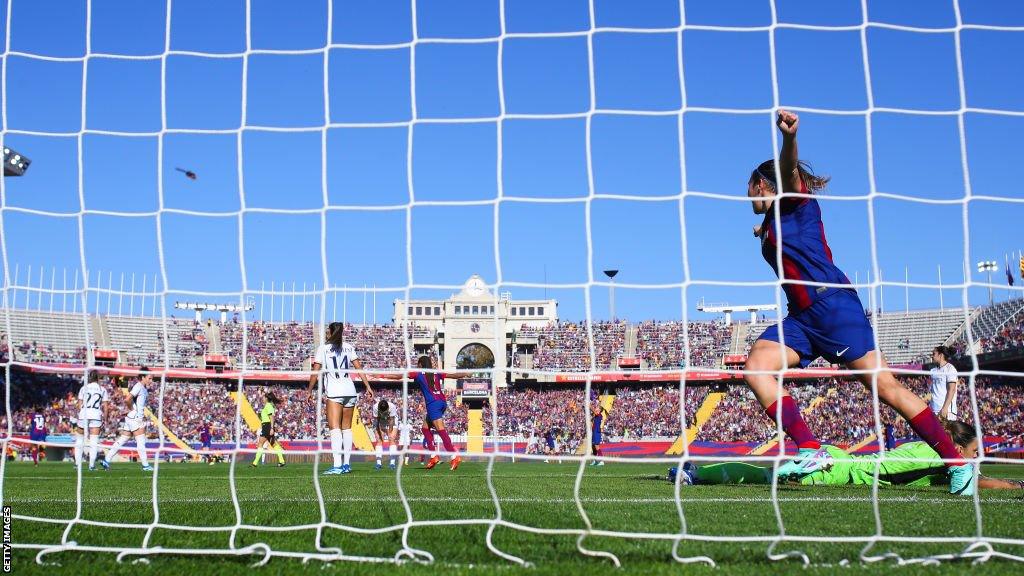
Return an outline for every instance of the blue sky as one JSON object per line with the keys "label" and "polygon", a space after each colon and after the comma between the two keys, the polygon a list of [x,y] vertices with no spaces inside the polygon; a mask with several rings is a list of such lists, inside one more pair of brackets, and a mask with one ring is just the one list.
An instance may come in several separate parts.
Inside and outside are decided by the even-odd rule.
{"label": "blue sky", "polygon": [[[170,291],[165,300],[232,300],[273,285],[398,288],[377,293],[376,320],[390,319],[391,303],[412,283],[411,297],[445,296],[474,272],[518,297],[557,297],[562,318],[608,317],[607,287],[565,287],[603,280],[602,269],[620,268],[617,312],[628,319],[697,317],[696,302],[774,303],[774,277],[750,231],[758,221],[743,198],[750,168],[771,155],[773,93],[769,2],[705,0],[685,3],[686,25],[750,28],[739,31],[688,29],[674,33],[681,20],[677,2],[593,0],[594,27],[636,29],[593,33],[593,71],[589,70],[587,36],[494,38],[502,33],[585,32],[592,24],[587,1],[504,0],[504,24],[497,1],[420,0],[414,7],[410,1],[334,2],[330,23],[326,1],[251,2],[248,57],[244,2],[174,0],[167,27],[165,2],[93,1],[88,35],[84,2],[17,0],[3,3],[2,28],[12,53],[4,53],[3,140],[34,160],[26,178],[4,180],[2,219],[8,278],[37,286],[41,266],[46,287],[89,269],[92,289],[124,275]],[[863,283],[873,266],[869,218],[872,213],[884,280],[927,284],[964,282],[962,267],[980,261],[1023,249],[1024,193],[1017,184],[1024,117],[972,111],[962,115],[971,193],[966,212],[970,250],[965,250],[965,176],[962,164],[955,34],[956,15],[949,0],[867,3],[870,22],[928,28],[927,34],[872,26],[865,31],[871,82],[867,86],[859,30],[775,29],[778,105],[833,110],[844,114],[801,113],[801,155],[834,180],[822,197],[826,228],[838,265]],[[967,108],[1024,113],[1024,62],[1006,56],[1024,51],[1024,32],[966,29],[960,34]],[[776,0],[781,24],[856,26],[864,20],[859,1]],[[959,7],[964,24],[1024,26],[1024,4],[964,0]],[[362,320],[363,296],[338,297],[337,316]],[[910,308],[938,307],[938,289],[909,291]],[[301,317],[301,300],[277,297],[274,318]],[[891,310],[906,305],[902,285],[872,296]],[[870,190],[869,147],[877,191],[909,198],[863,200]],[[307,297],[306,317],[318,317],[323,300]],[[91,292],[88,306],[106,311],[107,296]],[[944,305],[960,305],[963,292],[947,288]],[[876,108],[916,109],[917,114],[866,110],[872,97]],[[987,289],[971,289],[971,304],[987,301]],[[199,173],[194,183],[173,169],[179,165]],[[432,39],[484,39],[455,45]],[[327,296],[327,316],[335,315],[333,292]],[[687,282],[686,288],[649,288]]]}

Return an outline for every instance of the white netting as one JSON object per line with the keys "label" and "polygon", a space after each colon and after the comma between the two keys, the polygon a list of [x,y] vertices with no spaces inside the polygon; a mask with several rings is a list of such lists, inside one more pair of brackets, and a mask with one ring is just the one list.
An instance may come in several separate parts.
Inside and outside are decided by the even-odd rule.
{"label": "white netting", "polygon": [[[686,25],[685,11],[680,3],[680,26],[666,28],[600,27],[596,25],[595,0],[589,2],[589,29],[577,32],[553,33],[506,33],[505,1],[499,0],[500,34],[484,38],[420,38],[417,32],[417,1],[411,1],[412,41],[389,44],[333,44],[333,3],[327,2],[327,44],[320,48],[304,50],[251,49],[251,7],[245,2],[245,51],[237,53],[212,53],[171,49],[172,32],[171,17],[173,1],[167,0],[165,17],[165,45],[162,54],[151,56],[131,56],[91,51],[91,3],[86,10],[86,44],[84,57],[58,57],[11,51],[11,34],[18,26],[16,19],[12,20],[12,7],[18,0],[10,0],[7,5],[7,22],[2,83],[3,105],[3,135],[52,137],[54,136],[76,138],[78,155],[77,169],[80,210],[72,214],[13,206],[3,203],[3,214],[22,213],[48,217],[77,219],[80,250],[80,271],[84,280],[82,289],[40,290],[63,295],[70,294],[79,299],[83,312],[89,309],[87,300],[89,292],[118,296],[139,294],[111,288],[102,288],[100,281],[95,279],[85,248],[83,218],[89,214],[126,217],[159,216],[170,213],[201,216],[215,214],[196,208],[185,209],[164,207],[163,173],[174,168],[164,164],[165,136],[173,134],[226,134],[236,136],[240,209],[232,212],[215,212],[220,216],[235,216],[238,220],[239,263],[244,295],[277,296],[289,290],[272,291],[249,286],[244,253],[246,234],[255,233],[244,226],[244,215],[256,212],[283,214],[318,214],[320,219],[322,279],[319,289],[300,291],[299,296],[314,296],[319,299],[319,320],[322,325],[335,319],[328,312],[330,298],[337,298],[338,289],[324,288],[332,285],[327,262],[328,246],[327,223],[329,213],[336,210],[371,210],[375,208],[331,205],[328,194],[327,155],[328,130],[338,128],[406,127],[408,131],[406,163],[409,202],[388,208],[404,209],[406,229],[405,265],[408,284],[373,289],[377,292],[403,290],[405,300],[411,300],[414,289],[460,289],[459,285],[439,285],[417,282],[413,275],[413,208],[427,206],[492,206],[494,213],[494,254],[496,274],[491,287],[583,289],[585,296],[585,309],[588,320],[592,317],[590,295],[593,288],[610,286],[608,282],[594,277],[594,254],[591,208],[594,200],[652,201],[674,203],[683,223],[686,198],[701,197],[730,202],[748,202],[743,196],[716,191],[692,190],[687,183],[686,162],[679,160],[681,189],[678,194],[654,199],[626,195],[598,193],[595,189],[592,148],[592,123],[595,115],[656,116],[676,118],[680,153],[685,154],[683,123],[684,113],[705,112],[725,114],[769,116],[787,103],[780,99],[774,34],[781,29],[844,32],[859,32],[867,94],[867,108],[862,110],[837,110],[800,107],[786,107],[793,111],[829,115],[864,116],[866,120],[868,150],[869,190],[864,195],[844,197],[840,200],[867,201],[871,245],[872,281],[857,286],[876,292],[884,286],[908,286],[914,288],[936,288],[930,284],[905,283],[880,280],[874,217],[874,202],[881,197],[914,202],[960,204],[963,208],[963,242],[965,253],[970,254],[970,232],[967,214],[969,200],[1021,201],[974,195],[971,190],[964,123],[964,115],[972,112],[1009,116],[1024,116],[1022,111],[972,108],[967,105],[960,35],[965,30],[1024,32],[1024,27],[969,25],[962,22],[959,5],[955,2],[956,25],[948,28],[924,28],[869,21],[867,1],[862,2],[863,23],[850,26],[819,26],[779,22],[775,3],[771,2],[771,24],[767,26],[736,27],[730,26]],[[586,537],[607,537],[631,540],[659,540],[673,542],[673,558],[680,563],[697,562],[714,563],[713,556],[684,556],[680,551],[680,544],[699,542],[735,541],[764,542],[769,544],[768,553],[772,560],[795,556],[807,561],[807,556],[798,551],[775,554],[778,544],[828,541],[865,543],[860,559],[869,562],[884,558],[872,555],[874,545],[885,542],[947,542],[965,544],[964,557],[983,559],[999,556],[1020,560],[1024,559],[993,549],[998,545],[1024,545],[1024,540],[987,537],[983,528],[981,499],[976,495],[973,500],[978,529],[975,533],[944,538],[885,535],[881,521],[877,485],[870,501],[876,522],[876,534],[865,536],[808,535],[789,535],[780,505],[779,486],[772,484],[770,496],[777,524],[777,533],[760,536],[725,537],[691,533],[687,529],[686,509],[677,482],[674,499],[681,526],[678,532],[664,533],[614,531],[594,529],[580,491],[589,456],[567,456],[563,458],[580,462],[575,476],[574,499],[584,529],[545,529],[509,521],[502,516],[502,502],[492,478],[495,460],[512,454],[491,451],[480,456],[487,460],[487,484],[496,514],[491,518],[466,518],[454,521],[416,519],[403,485],[401,466],[397,475],[397,487],[406,515],[405,521],[386,527],[369,529],[346,525],[328,518],[318,466],[314,467],[314,480],[321,521],[310,525],[279,527],[245,524],[239,499],[235,471],[238,460],[232,459],[230,477],[231,495],[235,513],[235,523],[227,526],[201,527],[170,524],[161,521],[158,492],[161,479],[159,457],[155,462],[152,487],[153,522],[137,525],[105,523],[82,518],[82,470],[77,471],[76,514],[72,520],[58,520],[14,515],[15,519],[49,522],[65,526],[60,545],[18,542],[15,546],[39,550],[38,558],[42,563],[49,554],[71,550],[117,553],[118,558],[164,554],[231,555],[261,554],[264,562],[275,556],[319,560],[342,560],[392,562],[412,559],[431,561],[433,557],[430,552],[416,549],[409,541],[410,528],[442,524],[459,524],[488,526],[486,545],[497,556],[519,564],[528,564],[531,559],[518,557],[499,548],[491,537],[498,527],[539,534],[578,536],[577,547],[580,554],[607,559],[619,566],[619,558],[611,552],[591,549],[583,544]],[[873,154],[872,117],[881,111],[909,115],[939,115],[957,117],[965,196],[955,200],[928,200],[876,189]],[[502,272],[500,206],[509,201],[524,203],[585,203],[587,243],[587,282],[561,284],[556,286],[518,281]],[[958,109],[941,111],[875,107],[868,54],[868,29],[879,28],[919,34],[952,34],[956,43],[956,56],[960,103]],[[687,101],[683,53],[683,32],[696,30],[741,33],[755,32],[768,33],[771,62],[772,106],[760,109],[696,106],[690,106]],[[503,128],[505,120],[583,119],[586,124],[586,158],[588,193],[586,198],[543,199],[505,195],[503,173]],[[466,123],[495,123],[497,128],[497,196],[492,199],[460,201],[417,200],[413,178],[414,128],[426,124],[461,124]],[[517,38],[586,38],[587,44],[589,91],[589,106],[586,112],[554,114],[507,114],[502,62],[505,42]],[[674,35],[677,49],[676,58],[681,106],[677,109],[661,111],[598,108],[597,103],[594,58],[594,36],[602,33]],[[498,115],[489,117],[464,117],[448,119],[421,118],[417,113],[416,72],[416,49],[426,44],[497,44]],[[243,175],[243,132],[315,132],[321,135],[321,185],[324,202],[320,208],[295,210],[248,207]],[[331,122],[329,64],[331,50],[340,48],[355,50],[409,49],[410,53],[410,93],[412,117],[409,121],[383,122]],[[83,139],[85,135],[134,136],[158,136],[158,210],[151,213],[87,210],[83,188]],[[202,130],[167,128],[167,59],[173,56],[189,56],[207,58],[242,58],[241,104],[242,118],[240,129]],[[287,128],[254,125],[248,121],[247,93],[250,56],[266,54],[286,56],[321,55],[323,62],[323,122],[318,128]],[[160,61],[161,67],[161,129],[151,132],[127,132],[87,129],[85,124],[89,62],[103,59]],[[13,57],[53,62],[83,63],[81,129],[71,132],[54,132],[7,129],[8,60]],[[401,533],[401,548],[394,556],[369,558],[350,555],[339,549],[322,546],[322,537],[324,529],[336,529],[360,534]],[[192,531],[230,532],[231,547],[223,549],[177,549],[153,546],[150,540],[157,529]],[[113,547],[78,544],[70,539],[71,530],[82,525],[145,529],[145,535],[139,545],[132,547]],[[307,551],[297,552],[275,549],[266,544],[234,546],[239,531],[300,531],[315,529],[316,537]],[[163,322],[164,367],[168,369],[169,347],[166,301],[169,294],[183,292],[168,284],[161,225],[162,218],[156,219],[160,270],[159,283],[143,295],[160,300],[160,317]],[[618,284],[619,288],[642,290],[685,289],[698,282],[705,285],[727,285],[736,283],[709,281],[691,277],[686,239],[680,239],[683,244],[683,276],[679,282],[659,284]],[[12,278],[4,229],[0,229],[5,271],[4,298],[6,334],[12,334],[11,298],[18,289],[29,290],[28,286],[16,286]],[[973,421],[980,424],[974,381],[979,375],[1016,376],[1012,373],[980,370],[976,360],[969,376]],[[242,448],[243,426],[240,405],[237,405],[234,425],[235,452],[241,454],[253,452]],[[780,282],[766,279],[745,281],[739,284],[746,286],[769,286],[775,288],[776,302],[782,309],[783,295]],[[597,364],[592,322],[587,326],[590,357],[590,376],[602,373]],[[240,366],[243,371],[249,366],[247,319],[243,316]],[[644,462],[680,465],[691,458],[686,443],[680,457],[646,458]],[[28,365],[12,357],[6,368],[7,414],[11,414],[10,395],[12,366]],[[974,282],[968,278],[963,284],[946,284],[944,288],[960,288],[966,303],[969,288],[988,285]],[[162,420],[167,377],[161,377],[157,403],[157,414]],[[872,395],[876,429],[881,437],[878,397],[876,393]],[[87,314],[82,314],[85,342],[91,342],[91,328]],[[783,456],[759,456],[747,460],[777,463],[783,461]],[[173,449],[161,429],[158,453]],[[191,291],[186,293],[194,296],[225,297],[225,293]],[[680,402],[680,418],[683,431],[688,427],[684,402]],[[584,384],[584,398],[591,398],[592,384],[589,375]],[[3,484],[5,477],[0,469],[0,503],[8,495]],[[684,337],[684,359],[691,359],[690,338]],[[685,369],[679,383],[680,398],[686,398]],[[14,427],[9,418],[4,444],[6,449]],[[318,403],[317,413],[318,429],[324,418],[322,404]],[[497,410],[491,410],[492,430],[497,430]],[[406,347],[410,346],[407,333],[410,328],[407,324],[403,326],[403,338]],[[503,335],[495,334],[495,346],[504,347]],[[536,375],[553,375],[554,372],[517,370]],[[938,558],[900,559],[907,562],[922,562]],[[967,321],[967,342],[973,345],[974,340]],[[1004,459],[982,456],[983,462],[1000,462]],[[499,368],[494,370],[503,381],[506,369]],[[773,137],[773,154],[778,157],[778,143]],[[731,460],[724,457],[705,457],[706,460]],[[590,420],[591,406],[587,401],[586,416]],[[327,452],[320,435],[320,452]],[[392,366],[392,371],[401,372],[404,366]],[[245,378],[239,378],[240,390],[245,386]],[[627,460],[607,456],[608,461]],[[773,129],[774,119],[764,129]],[[71,167],[45,167],[52,170]],[[687,322],[685,306],[682,321]],[[758,279],[767,275],[757,271]],[[969,320],[966,307],[963,319]],[[359,291],[345,289],[345,294]],[[409,394],[406,386],[402,394]]]}

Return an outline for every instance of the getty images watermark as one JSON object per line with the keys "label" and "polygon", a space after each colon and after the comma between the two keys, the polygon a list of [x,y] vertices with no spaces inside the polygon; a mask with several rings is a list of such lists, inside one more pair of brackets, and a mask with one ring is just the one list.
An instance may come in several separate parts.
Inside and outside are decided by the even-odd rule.
{"label": "getty images watermark", "polygon": [[12,568],[11,527],[11,521],[12,515],[10,506],[4,506],[2,510],[3,522],[2,534],[3,552],[3,559],[2,568],[4,573],[10,573]]}

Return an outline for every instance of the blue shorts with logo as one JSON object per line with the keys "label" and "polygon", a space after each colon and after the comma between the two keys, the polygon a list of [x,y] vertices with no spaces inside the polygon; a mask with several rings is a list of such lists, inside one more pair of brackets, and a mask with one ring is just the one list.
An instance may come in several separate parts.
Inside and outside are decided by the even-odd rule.
{"label": "blue shorts with logo", "polygon": [[442,419],[447,409],[447,402],[443,400],[435,400],[427,403],[426,406],[427,418],[431,421]]}
{"label": "blue shorts with logo", "polygon": [[[800,367],[805,368],[820,356],[834,364],[845,364],[858,359],[875,350],[875,344],[873,330],[856,292],[851,289],[835,289],[832,293],[820,298],[809,307],[785,318],[781,323],[785,344],[800,355]],[[772,324],[758,339],[779,342],[779,324]]]}

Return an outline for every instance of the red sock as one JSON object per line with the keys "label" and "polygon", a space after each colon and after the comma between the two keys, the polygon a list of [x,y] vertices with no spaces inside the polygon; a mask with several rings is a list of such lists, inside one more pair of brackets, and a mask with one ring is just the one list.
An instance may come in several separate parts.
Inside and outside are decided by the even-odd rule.
{"label": "red sock", "polygon": [[[796,404],[790,396],[782,397],[781,423],[784,431],[800,448],[819,449],[820,444],[804,421]],[[775,421],[779,402],[775,401],[766,410],[768,417]]]}
{"label": "red sock", "polygon": [[433,451],[435,450],[435,444],[433,434],[429,427],[423,427],[422,429],[428,450]]}
{"label": "red sock", "polygon": [[34,463],[38,463],[38,459],[39,451],[37,446],[32,452],[33,461]]}
{"label": "red sock", "polygon": [[441,438],[445,451],[452,453],[455,453],[456,451],[451,441],[446,429],[438,430],[438,434]]}
{"label": "red sock", "polygon": [[949,435],[937,417],[927,407],[911,419],[909,423],[913,430],[938,453],[940,457],[948,461],[944,464],[948,467],[964,464],[963,458],[952,441]]}
{"label": "red sock", "polygon": [[601,450],[599,447],[595,447],[594,450],[594,455],[597,456],[601,456]]}

